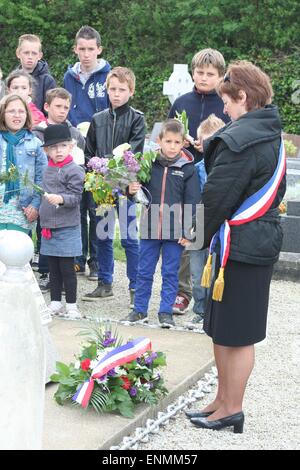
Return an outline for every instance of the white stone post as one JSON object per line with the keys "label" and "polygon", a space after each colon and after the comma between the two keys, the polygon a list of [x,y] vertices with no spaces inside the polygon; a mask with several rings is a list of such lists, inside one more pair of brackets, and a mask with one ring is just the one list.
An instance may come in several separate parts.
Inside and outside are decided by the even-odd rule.
{"label": "white stone post", "polygon": [[29,282],[26,278],[26,270],[25,266],[33,256],[33,243],[29,236],[22,232],[2,230],[0,234],[0,260],[5,266],[4,273],[0,275],[0,449],[14,450],[21,449],[42,449],[43,416],[45,385],[45,356],[41,321],[41,317]]}
{"label": "white stone post", "polygon": [[184,94],[190,92],[193,88],[193,81],[191,76],[188,71],[188,64],[174,64],[173,71],[170,76],[168,81],[164,81],[163,88],[163,95],[167,95],[172,105],[175,99]]}

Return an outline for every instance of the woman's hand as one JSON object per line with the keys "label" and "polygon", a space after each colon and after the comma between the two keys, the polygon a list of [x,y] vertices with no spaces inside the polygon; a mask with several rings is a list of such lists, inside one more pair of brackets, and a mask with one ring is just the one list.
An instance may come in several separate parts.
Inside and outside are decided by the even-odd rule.
{"label": "woman's hand", "polygon": [[178,242],[181,246],[186,247],[190,245],[191,243],[190,241],[184,238],[180,238],[178,241]]}
{"label": "woman's hand", "polygon": [[38,216],[38,210],[30,205],[26,207],[23,207],[23,211],[28,221],[28,222],[32,222],[36,220],[37,220]]}
{"label": "woman's hand", "polygon": [[202,153],[203,151],[203,140],[201,139],[197,140],[196,139],[194,143],[194,147],[198,152]]}
{"label": "woman's hand", "polygon": [[133,195],[137,193],[141,187],[141,184],[137,182],[132,182],[134,183],[130,183],[128,187],[128,193],[131,195]]}
{"label": "woman's hand", "polygon": [[57,206],[64,203],[64,200],[62,196],[57,194],[53,194],[45,193],[44,195],[49,203],[53,205]]}

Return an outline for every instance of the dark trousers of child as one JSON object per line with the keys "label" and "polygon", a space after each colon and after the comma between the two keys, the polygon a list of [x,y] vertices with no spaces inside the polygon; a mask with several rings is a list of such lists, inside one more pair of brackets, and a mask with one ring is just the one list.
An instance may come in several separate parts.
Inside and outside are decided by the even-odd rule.
{"label": "dark trousers of child", "polygon": [[61,301],[62,291],[62,285],[65,289],[66,299],[66,303],[70,303],[72,304],[76,303],[77,285],[77,280],[75,271],[74,266],[74,257],[60,257],[48,256],[48,260],[50,273],[50,291],[51,301]]}
{"label": "dark trousers of child", "polygon": [[[129,289],[135,289],[139,255],[139,250],[138,233],[136,215],[136,205],[128,199],[116,200],[116,210],[119,220],[121,244],[125,251],[126,257],[126,272],[129,282]],[[115,222],[116,214],[114,208],[107,213],[105,218],[100,216],[96,216],[97,224],[97,248],[98,270],[98,280],[106,284],[112,284],[113,280],[114,264],[113,242],[115,234]]]}
{"label": "dark trousers of child", "polygon": [[[82,255],[76,258],[76,263],[84,270],[86,262],[90,265],[92,264],[97,265],[97,246],[96,223],[96,204],[93,199],[91,192],[87,191],[83,191],[82,197],[80,205],[81,219],[81,226],[82,248]],[[89,223],[88,221],[88,217],[89,215]]]}
{"label": "dark trousers of child", "polygon": [[175,240],[140,240],[140,246],[138,272],[137,276],[136,285],[134,305],[134,310],[139,313],[148,313],[148,307],[151,295],[154,275],[157,263],[161,252],[162,258],[161,273],[162,277],[161,300],[158,313],[166,313],[171,315],[177,292],[178,284],[178,273],[183,247]]}

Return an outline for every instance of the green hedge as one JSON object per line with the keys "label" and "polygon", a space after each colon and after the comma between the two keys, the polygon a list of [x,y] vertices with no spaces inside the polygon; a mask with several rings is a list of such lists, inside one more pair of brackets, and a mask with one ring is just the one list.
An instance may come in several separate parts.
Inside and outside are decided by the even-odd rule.
{"label": "green hedge", "polygon": [[113,66],[126,65],[133,69],[137,78],[136,92],[132,105],[145,112],[149,131],[155,122],[166,117],[170,104],[162,94],[163,81],[167,79],[172,72],[174,63],[189,63],[194,53],[204,47],[218,48],[224,55],[227,62],[241,58],[246,58],[258,64],[271,76],[275,92],[274,101],[279,107],[285,132],[300,134],[300,106],[292,103],[293,83],[300,79],[300,50],[298,28],[298,20],[300,16],[300,3],[296,0],[275,1],[237,0],[209,0],[159,0],[137,1],[111,0],[46,0],[42,1],[14,0],[0,0],[0,34],[1,52],[0,65],[5,75],[18,65],[15,53],[18,36],[25,33],[33,33],[42,36],[44,55],[58,84],[62,84],[63,75],[68,65],[75,62],[76,58],[72,51],[74,36],[81,25],[88,24],[101,32],[104,49],[103,55]]}

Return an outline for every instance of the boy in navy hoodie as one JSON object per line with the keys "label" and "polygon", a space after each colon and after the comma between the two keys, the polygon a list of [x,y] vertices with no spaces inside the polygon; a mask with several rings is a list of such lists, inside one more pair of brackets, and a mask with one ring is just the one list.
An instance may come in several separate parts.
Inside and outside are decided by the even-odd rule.
{"label": "boy in navy hoodie", "polygon": [[[188,149],[194,156],[195,163],[198,163],[203,157],[202,152],[201,143],[197,138],[197,130],[202,121],[206,120],[212,113],[226,123],[231,119],[222,111],[224,106],[222,101],[215,90],[217,84],[225,72],[225,61],[223,56],[219,51],[207,48],[200,51],[194,55],[191,65],[192,69],[192,77],[194,81],[194,87],[192,91],[185,94],[176,99],[171,108],[168,117],[172,118],[176,117],[176,111],[180,113],[185,110],[189,121],[189,133],[195,140],[194,145],[189,145]],[[181,262],[179,274],[179,283],[178,292],[172,313],[183,314],[188,310],[190,301],[192,297],[192,292],[191,279],[189,265],[189,255],[188,251],[184,251]]]}
{"label": "boy in navy hoodie", "polygon": [[[72,100],[68,118],[71,123],[75,127],[82,123],[90,123],[94,114],[107,108],[109,103],[106,88],[106,81],[107,75],[111,68],[109,63],[102,58],[98,60],[97,57],[102,53],[101,39],[100,34],[93,28],[89,26],[82,26],[77,33],[75,39],[74,51],[80,61],[70,66],[64,76],[64,80],[63,84],[64,88],[70,92],[72,96]],[[78,274],[84,274],[87,260],[90,269],[89,280],[98,281],[96,222],[95,205],[91,193],[84,191],[82,196],[81,205],[81,226],[83,255],[75,260],[75,268]],[[88,225],[87,214],[89,214],[89,227]]]}
{"label": "boy in navy hoodie", "polygon": [[18,42],[18,47],[15,54],[20,61],[20,68],[30,74],[34,78],[33,103],[44,113],[44,105],[46,98],[46,93],[48,90],[56,87],[56,83],[49,71],[48,65],[46,61],[42,60],[43,54],[41,41],[38,36],[31,34],[25,34],[20,36]]}
{"label": "boy in navy hoodie", "polygon": [[[190,231],[193,216],[196,212],[196,205],[200,203],[201,198],[197,172],[193,163],[194,159],[189,151],[182,148],[184,143],[184,130],[182,124],[173,118],[164,122],[158,140],[161,150],[152,166],[151,177],[150,181],[144,185],[151,195],[151,202],[149,208],[143,210],[140,221],[140,231],[141,235],[138,270],[134,302],[134,308],[124,320],[132,323],[148,321],[148,307],[151,295],[154,274],[161,252],[162,256],[162,264],[161,269],[162,277],[161,300],[158,315],[160,325],[164,328],[169,328],[175,325],[172,314],[172,309],[176,296],[178,284],[178,271],[182,252],[191,236]],[[128,189],[129,194],[135,194],[140,188],[140,183],[131,183]]]}

